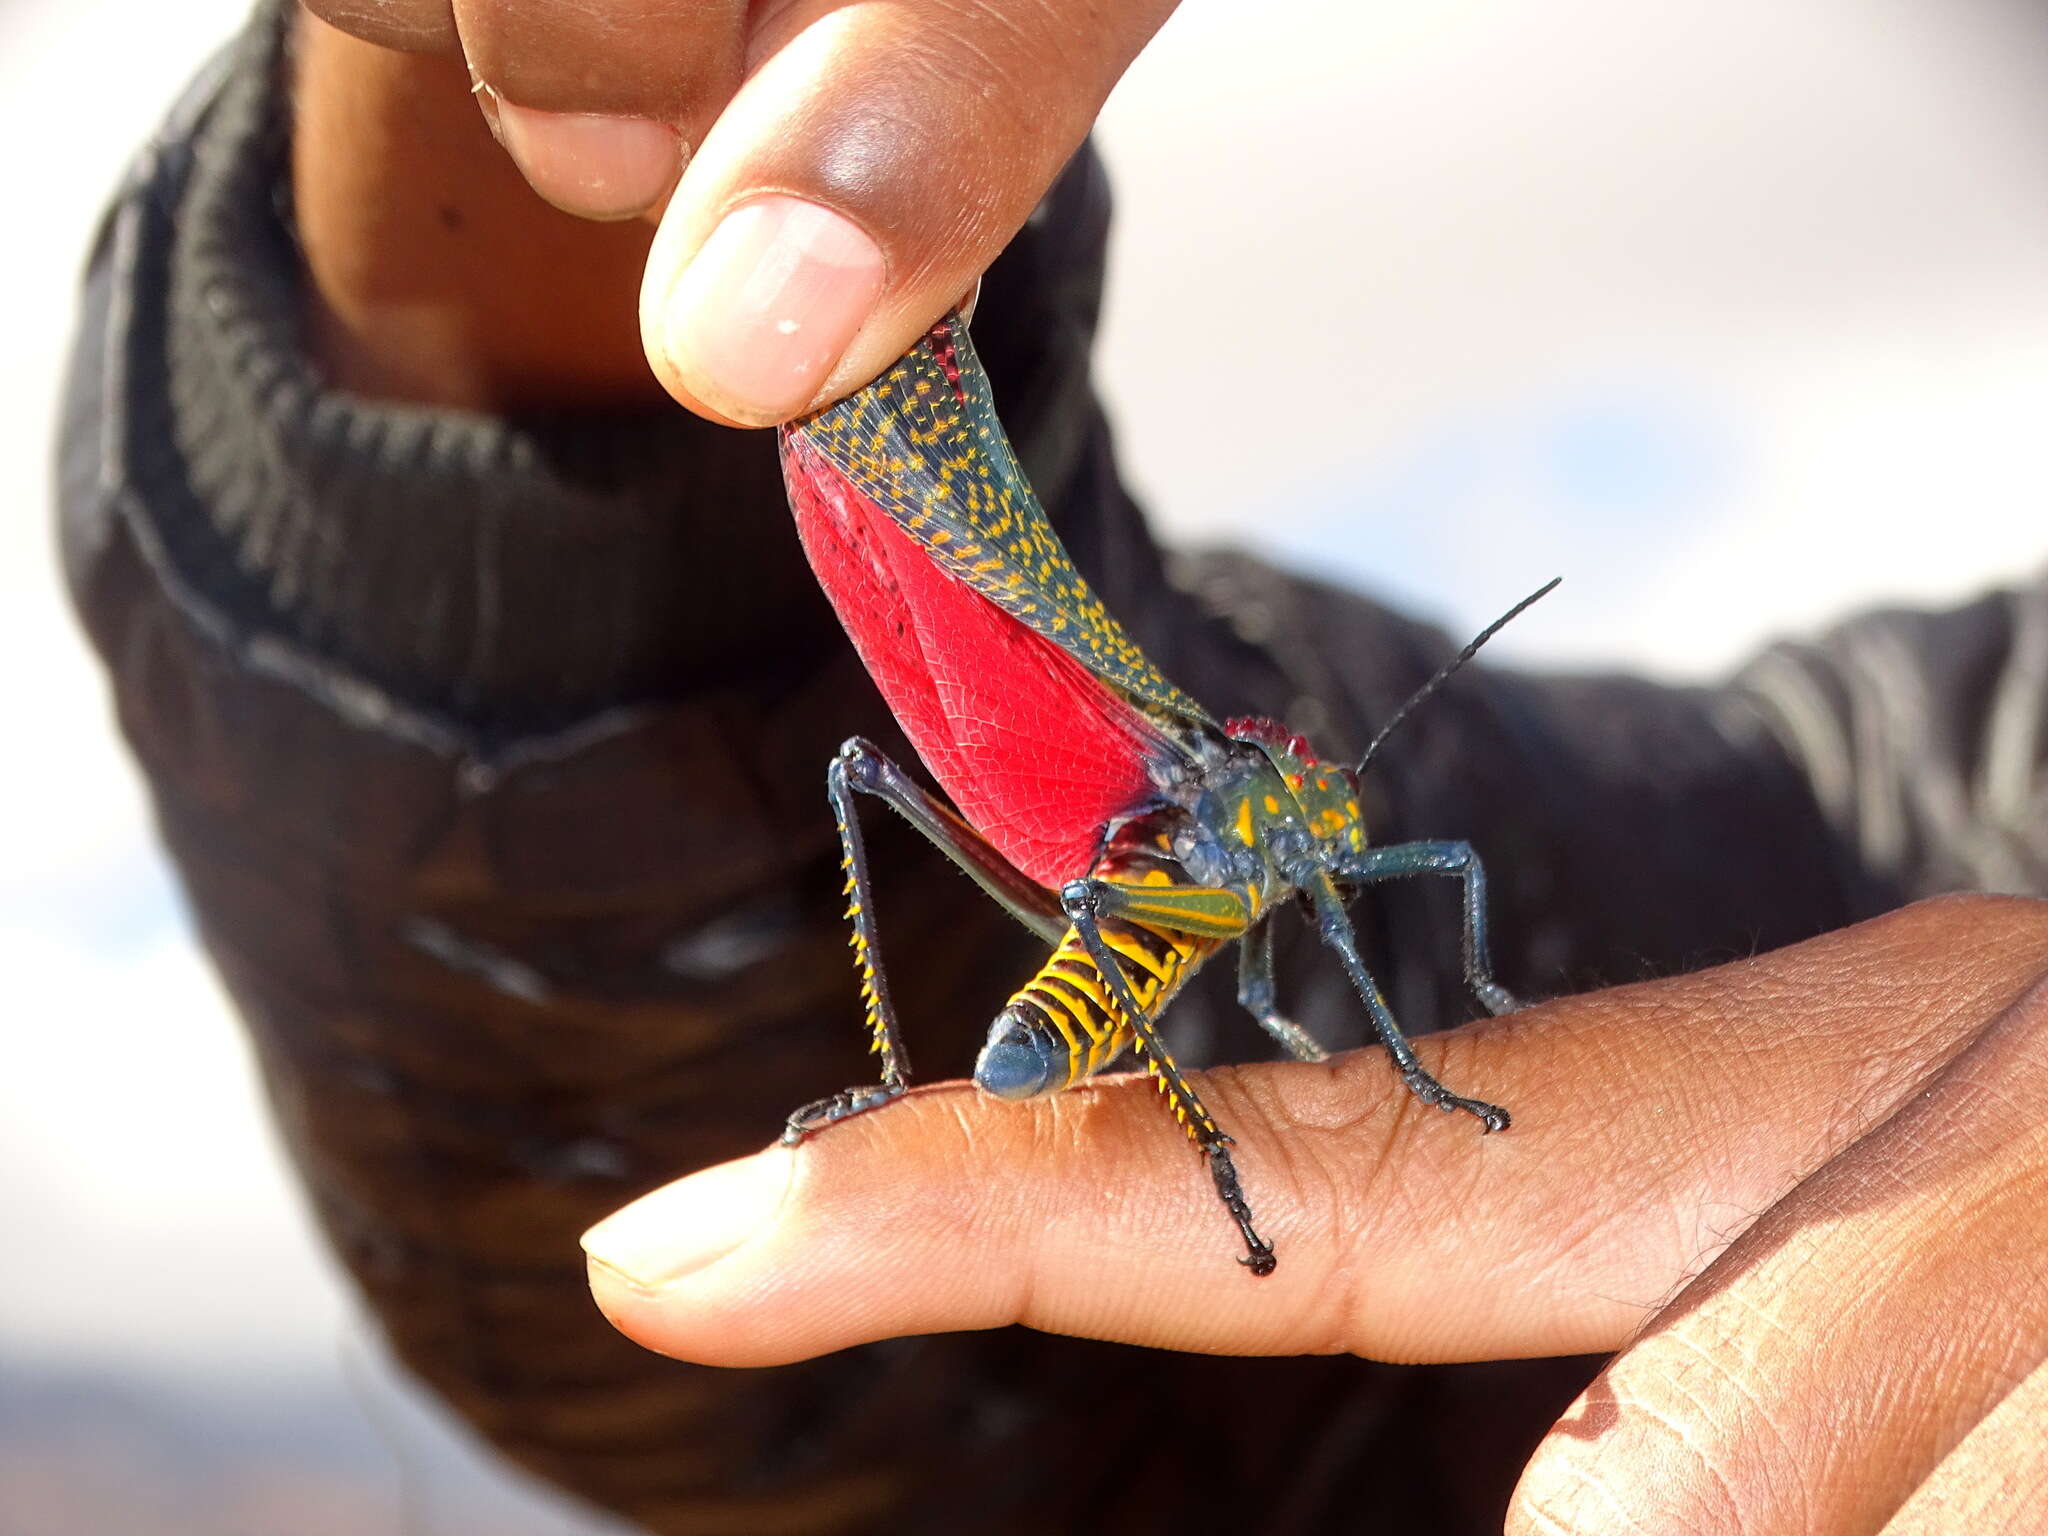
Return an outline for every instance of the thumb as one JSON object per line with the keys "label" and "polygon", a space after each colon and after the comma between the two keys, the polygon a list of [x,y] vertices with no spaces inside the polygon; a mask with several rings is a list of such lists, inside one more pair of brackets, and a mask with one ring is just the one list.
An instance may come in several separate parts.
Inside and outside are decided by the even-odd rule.
{"label": "thumb", "polygon": [[752,71],[694,154],[659,225],[641,292],[641,339],[657,375],[684,402],[738,423],[766,426],[828,402],[877,374],[962,296],[1015,232],[1084,138],[1112,84],[1171,9],[1171,0],[1053,0],[1020,8],[1000,0],[916,0],[890,5],[794,0],[758,26],[750,44]]}
{"label": "thumb", "polygon": [[783,1363],[886,1337],[1023,1324],[1055,1332],[1211,1353],[1352,1353],[1400,1362],[1508,1358],[1611,1350],[1762,1211],[1912,1093],[1924,1074],[2031,984],[2048,950],[2048,905],[1951,899],[1717,970],[1571,999],[1416,1044],[1443,1082],[1511,1106],[1513,1129],[1482,1138],[1463,1119],[1426,1111],[1399,1085],[1381,1052],[1205,1073],[1201,1093],[1235,1140],[1239,1173],[1280,1266],[1263,1280],[1235,1264],[1236,1236],[1197,1157],[1144,1077],[1107,1080],[1022,1105],[981,1100],[965,1084],[933,1087],[811,1139],[687,1177],[627,1207],[585,1235],[597,1303],[627,1335],[660,1352],[722,1366]]}

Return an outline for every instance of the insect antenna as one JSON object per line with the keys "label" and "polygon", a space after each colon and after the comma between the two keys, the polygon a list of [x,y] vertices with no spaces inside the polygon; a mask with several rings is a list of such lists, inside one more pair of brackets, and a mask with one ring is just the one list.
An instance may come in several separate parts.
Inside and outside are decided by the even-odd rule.
{"label": "insect antenna", "polygon": [[1438,690],[1496,634],[1511,621],[1559,585],[1563,577],[1556,577],[1521,600],[1483,630],[1411,695],[1382,726],[1370,743],[1354,770],[1362,775],[1377,752],[1392,733],[1413,710]]}

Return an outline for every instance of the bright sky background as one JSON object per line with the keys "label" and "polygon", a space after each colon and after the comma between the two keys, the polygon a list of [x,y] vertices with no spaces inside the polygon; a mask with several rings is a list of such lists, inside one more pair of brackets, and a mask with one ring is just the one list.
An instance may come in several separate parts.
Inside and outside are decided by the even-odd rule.
{"label": "bright sky background", "polygon": [[[1478,0],[1301,0],[1276,27],[1270,8],[1191,0],[1113,102],[1103,129],[1123,208],[1103,365],[1132,476],[1173,537],[1234,540],[1400,598],[1466,631],[1554,572],[1568,584],[1506,638],[1522,657],[1710,675],[1762,640],[1875,598],[1946,599],[2042,562],[2048,481],[2048,9],[2010,0]],[[49,547],[45,461],[73,277],[102,195],[191,67],[240,17],[237,0],[0,0],[0,116],[17,212],[0,260],[12,296],[0,396],[0,642],[13,718],[33,723],[0,764],[0,971],[10,982],[0,1087],[0,1362],[109,1366],[170,1386],[374,1377],[374,1353],[312,1242],[265,1126],[239,1038],[183,925],[91,665],[61,601]]]}
{"label": "bright sky background", "polygon": [[1195,0],[1132,71],[1105,122],[1124,211],[1104,366],[1140,487],[1179,534],[1245,539],[1315,569],[1391,592],[1467,631],[1554,572],[1568,585],[1504,637],[1504,652],[1700,673],[1728,664],[1772,634],[1811,626],[1872,595],[1943,599],[2042,562],[2048,347],[2048,8],[2018,0],[1440,0],[1291,7],[1286,28],[1258,8]]}

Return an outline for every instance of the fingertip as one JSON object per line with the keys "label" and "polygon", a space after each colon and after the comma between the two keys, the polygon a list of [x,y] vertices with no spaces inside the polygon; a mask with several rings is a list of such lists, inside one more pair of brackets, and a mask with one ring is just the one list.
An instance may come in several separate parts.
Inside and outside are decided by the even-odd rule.
{"label": "fingertip", "polygon": [[492,117],[501,143],[534,191],[546,201],[572,215],[600,222],[635,218],[660,202],[674,185],[686,158],[686,148],[673,127],[650,119],[613,114],[538,111],[498,97]]}
{"label": "fingertip", "polygon": [[626,1205],[585,1232],[580,1241],[588,1257],[624,1282],[650,1292],[714,1263],[773,1226],[786,1199],[793,1171],[792,1150],[777,1144],[753,1156],[708,1168],[658,1189]]}
{"label": "fingertip", "polygon": [[888,262],[875,239],[840,211],[795,196],[769,194],[749,199],[726,212],[700,246],[680,261],[675,241],[657,238],[642,293],[642,340],[657,374],[678,398],[700,402],[733,423],[762,427],[786,420],[809,408],[871,320],[888,281]]}
{"label": "fingertip", "polygon": [[988,1200],[961,1162],[949,1115],[897,1118],[901,1105],[833,1127],[829,1133],[694,1174],[643,1198],[592,1228],[585,1238],[592,1297],[612,1324],[648,1349],[694,1362],[727,1366],[780,1365],[885,1337],[995,1326],[1012,1320],[1016,1303],[1003,1281],[1020,1267],[999,1200]]}

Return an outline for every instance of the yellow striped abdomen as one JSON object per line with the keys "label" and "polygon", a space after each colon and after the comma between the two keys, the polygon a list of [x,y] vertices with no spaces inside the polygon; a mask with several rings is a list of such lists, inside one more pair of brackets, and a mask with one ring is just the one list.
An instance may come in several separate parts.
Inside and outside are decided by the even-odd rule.
{"label": "yellow striped abdomen", "polygon": [[[998,1097],[1020,1099],[1063,1089],[1110,1066],[1132,1042],[1132,1029],[1076,930],[1070,928],[1040,971],[1016,993],[994,1021],[974,1073],[977,1086]],[[1133,995],[1148,1018],[1155,1018],[1188,977],[1225,941],[1211,937],[1199,937],[1117,917],[1104,917],[1097,923],[1105,941],[1117,956]]]}

